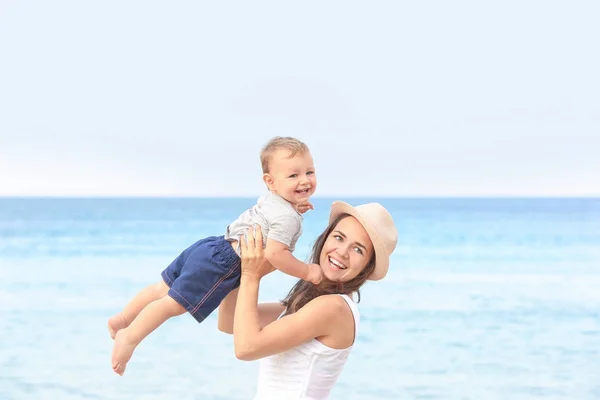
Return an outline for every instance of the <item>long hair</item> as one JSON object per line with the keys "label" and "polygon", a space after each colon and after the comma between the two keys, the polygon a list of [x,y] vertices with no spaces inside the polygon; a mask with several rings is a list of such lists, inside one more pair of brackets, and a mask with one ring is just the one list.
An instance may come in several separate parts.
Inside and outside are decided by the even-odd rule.
{"label": "long hair", "polygon": [[[366,281],[375,268],[375,255],[374,253],[366,266],[356,277],[346,282],[336,282],[328,280],[325,277],[318,286],[300,279],[293,287],[282,302],[286,307],[285,315],[291,314],[297,311],[313,299],[323,295],[332,294],[349,294],[355,292],[358,294],[358,302],[360,302],[360,293],[359,289]],[[318,236],[313,246],[311,255],[308,262],[318,264],[320,263],[320,256],[326,241],[330,234],[341,220],[349,216],[349,214],[341,214],[332,221],[321,235]]]}

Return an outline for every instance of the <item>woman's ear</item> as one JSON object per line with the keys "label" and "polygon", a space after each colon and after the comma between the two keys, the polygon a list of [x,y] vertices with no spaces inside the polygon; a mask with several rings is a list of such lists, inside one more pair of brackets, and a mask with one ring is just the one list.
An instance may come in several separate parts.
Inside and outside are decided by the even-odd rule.
{"label": "woman's ear", "polygon": [[263,175],[263,180],[269,190],[269,191],[273,191],[275,188],[274,184],[274,180],[272,176],[270,174],[266,173],[264,174]]}

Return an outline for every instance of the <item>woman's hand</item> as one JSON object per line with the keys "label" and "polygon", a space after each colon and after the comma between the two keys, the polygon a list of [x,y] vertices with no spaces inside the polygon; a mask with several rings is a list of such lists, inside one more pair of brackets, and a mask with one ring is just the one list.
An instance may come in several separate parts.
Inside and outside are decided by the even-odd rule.
{"label": "woman's hand", "polygon": [[263,245],[263,241],[261,229],[258,224],[255,228],[255,233],[252,229],[248,229],[247,234],[240,237],[241,259],[241,271],[242,275],[248,275],[260,279],[264,276],[275,270],[275,269],[269,262],[265,256]]}

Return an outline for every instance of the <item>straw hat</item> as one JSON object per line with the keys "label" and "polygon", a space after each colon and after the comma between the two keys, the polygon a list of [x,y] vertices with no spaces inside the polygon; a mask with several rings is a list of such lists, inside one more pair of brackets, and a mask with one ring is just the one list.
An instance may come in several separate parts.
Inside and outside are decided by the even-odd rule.
{"label": "straw hat", "polygon": [[368,203],[354,207],[342,201],[334,201],[331,207],[329,223],[341,214],[349,214],[358,220],[365,229],[373,244],[376,264],[374,270],[368,279],[371,280],[381,280],[387,273],[389,265],[389,258],[396,246],[398,237],[398,233],[391,215],[383,206],[378,203]]}

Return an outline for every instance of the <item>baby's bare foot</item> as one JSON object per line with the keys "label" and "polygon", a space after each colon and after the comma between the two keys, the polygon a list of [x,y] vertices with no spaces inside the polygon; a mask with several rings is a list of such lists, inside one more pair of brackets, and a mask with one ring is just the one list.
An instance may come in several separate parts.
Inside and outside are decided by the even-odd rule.
{"label": "baby's bare foot", "polygon": [[127,326],[125,318],[122,313],[119,313],[110,318],[108,322],[108,328],[111,337],[114,341],[116,333]]}
{"label": "baby's bare foot", "polygon": [[127,336],[126,330],[119,330],[115,336],[115,340],[113,348],[112,357],[112,367],[114,372],[122,376],[125,370],[127,362],[129,361],[134,351],[137,346],[136,342],[130,340]]}

